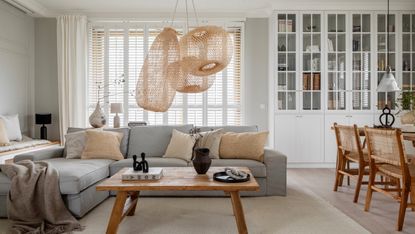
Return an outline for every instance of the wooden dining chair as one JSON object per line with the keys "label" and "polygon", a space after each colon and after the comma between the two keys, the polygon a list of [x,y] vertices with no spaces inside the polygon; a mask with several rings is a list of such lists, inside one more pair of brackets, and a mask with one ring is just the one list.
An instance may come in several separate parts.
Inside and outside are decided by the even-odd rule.
{"label": "wooden dining chair", "polygon": [[[369,164],[368,156],[367,152],[363,150],[359,134],[359,131],[356,125],[351,126],[339,125],[336,123],[334,123],[334,127],[336,138],[338,155],[337,159],[337,163],[335,177],[334,191],[337,191],[338,187],[342,185],[343,180],[344,176],[356,179],[356,185],[354,197],[353,202],[358,202],[360,190],[362,183],[368,184],[367,182],[363,182],[363,176],[369,174],[368,168]],[[350,169],[349,164],[357,164],[358,169]]]}
{"label": "wooden dining chair", "polygon": [[[373,191],[387,195],[400,202],[397,226],[396,228],[399,232],[402,230],[405,214],[407,208],[415,208],[415,200],[414,202],[415,189],[411,189],[411,182],[415,187],[415,168],[413,164],[408,164],[407,157],[404,149],[402,133],[399,129],[376,129],[365,127],[365,132],[367,141],[369,156],[370,174],[365,206],[365,211],[369,211]],[[392,181],[397,181],[401,184],[396,188],[384,188],[377,186],[374,182],[377,175],[382,175],[388,178]],[[408,203],[408,196],[411,191],[411,203]]]}

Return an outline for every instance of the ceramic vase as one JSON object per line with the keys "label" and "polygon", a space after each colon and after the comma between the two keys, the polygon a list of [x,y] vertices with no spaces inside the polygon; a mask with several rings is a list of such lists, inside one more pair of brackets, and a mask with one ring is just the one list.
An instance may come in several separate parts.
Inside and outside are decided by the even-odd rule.
{"label": "ceramic vase", "polygon": [[96,128],[100,128],[104,126],[105,126],[106,122],[106,118],[104,112],[103,112],[101,107],[99,103],[100,102],[98,102],[94,111],[90,116],[89,118],[89,122],[92,127]]}
{"label": "ceramic vase", "polygon": [[198,174],[206,174],[206,173],[209,169],[212,161],[209,155],[210,150],[207,148],[198,148],[194,150],[195,156],[193,160],[193,166]]}

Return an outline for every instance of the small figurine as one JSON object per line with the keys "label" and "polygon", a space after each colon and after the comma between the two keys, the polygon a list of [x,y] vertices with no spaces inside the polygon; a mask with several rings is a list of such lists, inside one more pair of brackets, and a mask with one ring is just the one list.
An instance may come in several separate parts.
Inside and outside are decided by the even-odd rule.
{"label": "small figurine", "polygon": [[133,167],[134,171],[143,171],[143,173],[148,173],[149,169],[149,167],[148,163],[145,159],[145,152],[141,153],[141,162],[138,162],[137,160],[137,156],[135,155],[133,155]]}
{"label": "small figurine", "polygon": [[143,173],[148,173],[149,169],[149,167],[148,163],[145,159],[145,154],[144,152],[142,153],[141,154],[142,161],[140,163],[142,167]]}
{"label": "small figurine", "polygon": [[133,167],[134,171],[140,171],[142,170],[142,166],[140,161],[139,163],[137,160],[137,156],[135,155],[133,155]]}

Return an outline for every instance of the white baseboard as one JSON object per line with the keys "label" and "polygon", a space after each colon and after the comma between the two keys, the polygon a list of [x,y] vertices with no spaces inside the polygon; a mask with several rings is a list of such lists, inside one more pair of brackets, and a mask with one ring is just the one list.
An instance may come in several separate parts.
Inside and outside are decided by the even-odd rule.
{"label": "white baseboard", "polygon": [[287,168],[336,168],[336,163],[287,163]]}

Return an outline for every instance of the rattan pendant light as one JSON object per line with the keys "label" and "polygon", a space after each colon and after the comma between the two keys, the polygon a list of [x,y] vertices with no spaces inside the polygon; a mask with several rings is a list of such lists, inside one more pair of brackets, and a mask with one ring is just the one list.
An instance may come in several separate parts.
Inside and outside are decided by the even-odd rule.
{"label": "rattan pendant light", "polygon": [[233,50],[233,42],[231,36],[222,27],[214,26],[201,26],[190,31],[180,39],[180,51],[182,67],[186,70],[189,70],[190,74],[197,76],[206,76],[214,74],[221,71],[228,65],[232,58]]}
{"label": "rattan pendant light", "polygon": [[[194,29],[185,34],[179,41],[180,47],[180,63],[173,65],[175,67],[180,65],[181,77],[177,79],[179,82],[176,91],[184,93],[198,93],[208,90],[214,83],[216,76],[215,74],[221,71],[228,65],[232,58],[233,52],[233,42],[231,36],[223,28],[216,26],[201,26]],[[192,0],[192,4],[196,20],[198,25],[198,19],[194,3],[194,1]],[[188,19],[187,0],[185,0],[187,20],[186,25],[187,29],[189,26]]]}
{"label": "rattan pendant light", "polygon": [[[173,76],[178,75],[178,81],[176,88],[176,91],[183,93],[199,93],[207,90],[213,85],[215,80],[216,74],[215,74],[208,76],[197,76],[191,75],[189,71],[184,69],[181,65],[183,63],[179,62],[177,62],[170,65],[169,66],[169,70],[170,70],[169,74]],[[176,79],[173,77],[169,78],[172,79]],[[181,72],[178,74],[177,71]]]}
{"label": "rattan pendant light", "polygon": [[181,74],[180,67],[170,66],[168,65],[178,62],[180,58],[180,54],[177,33],[173,28],[166,27],[154,40],[146,57],[139,76],[136,88],[136,101],[139,106],[146,110],[157,112],[164,112],[168,110],[172,103],[175,96],[177,85]]}

